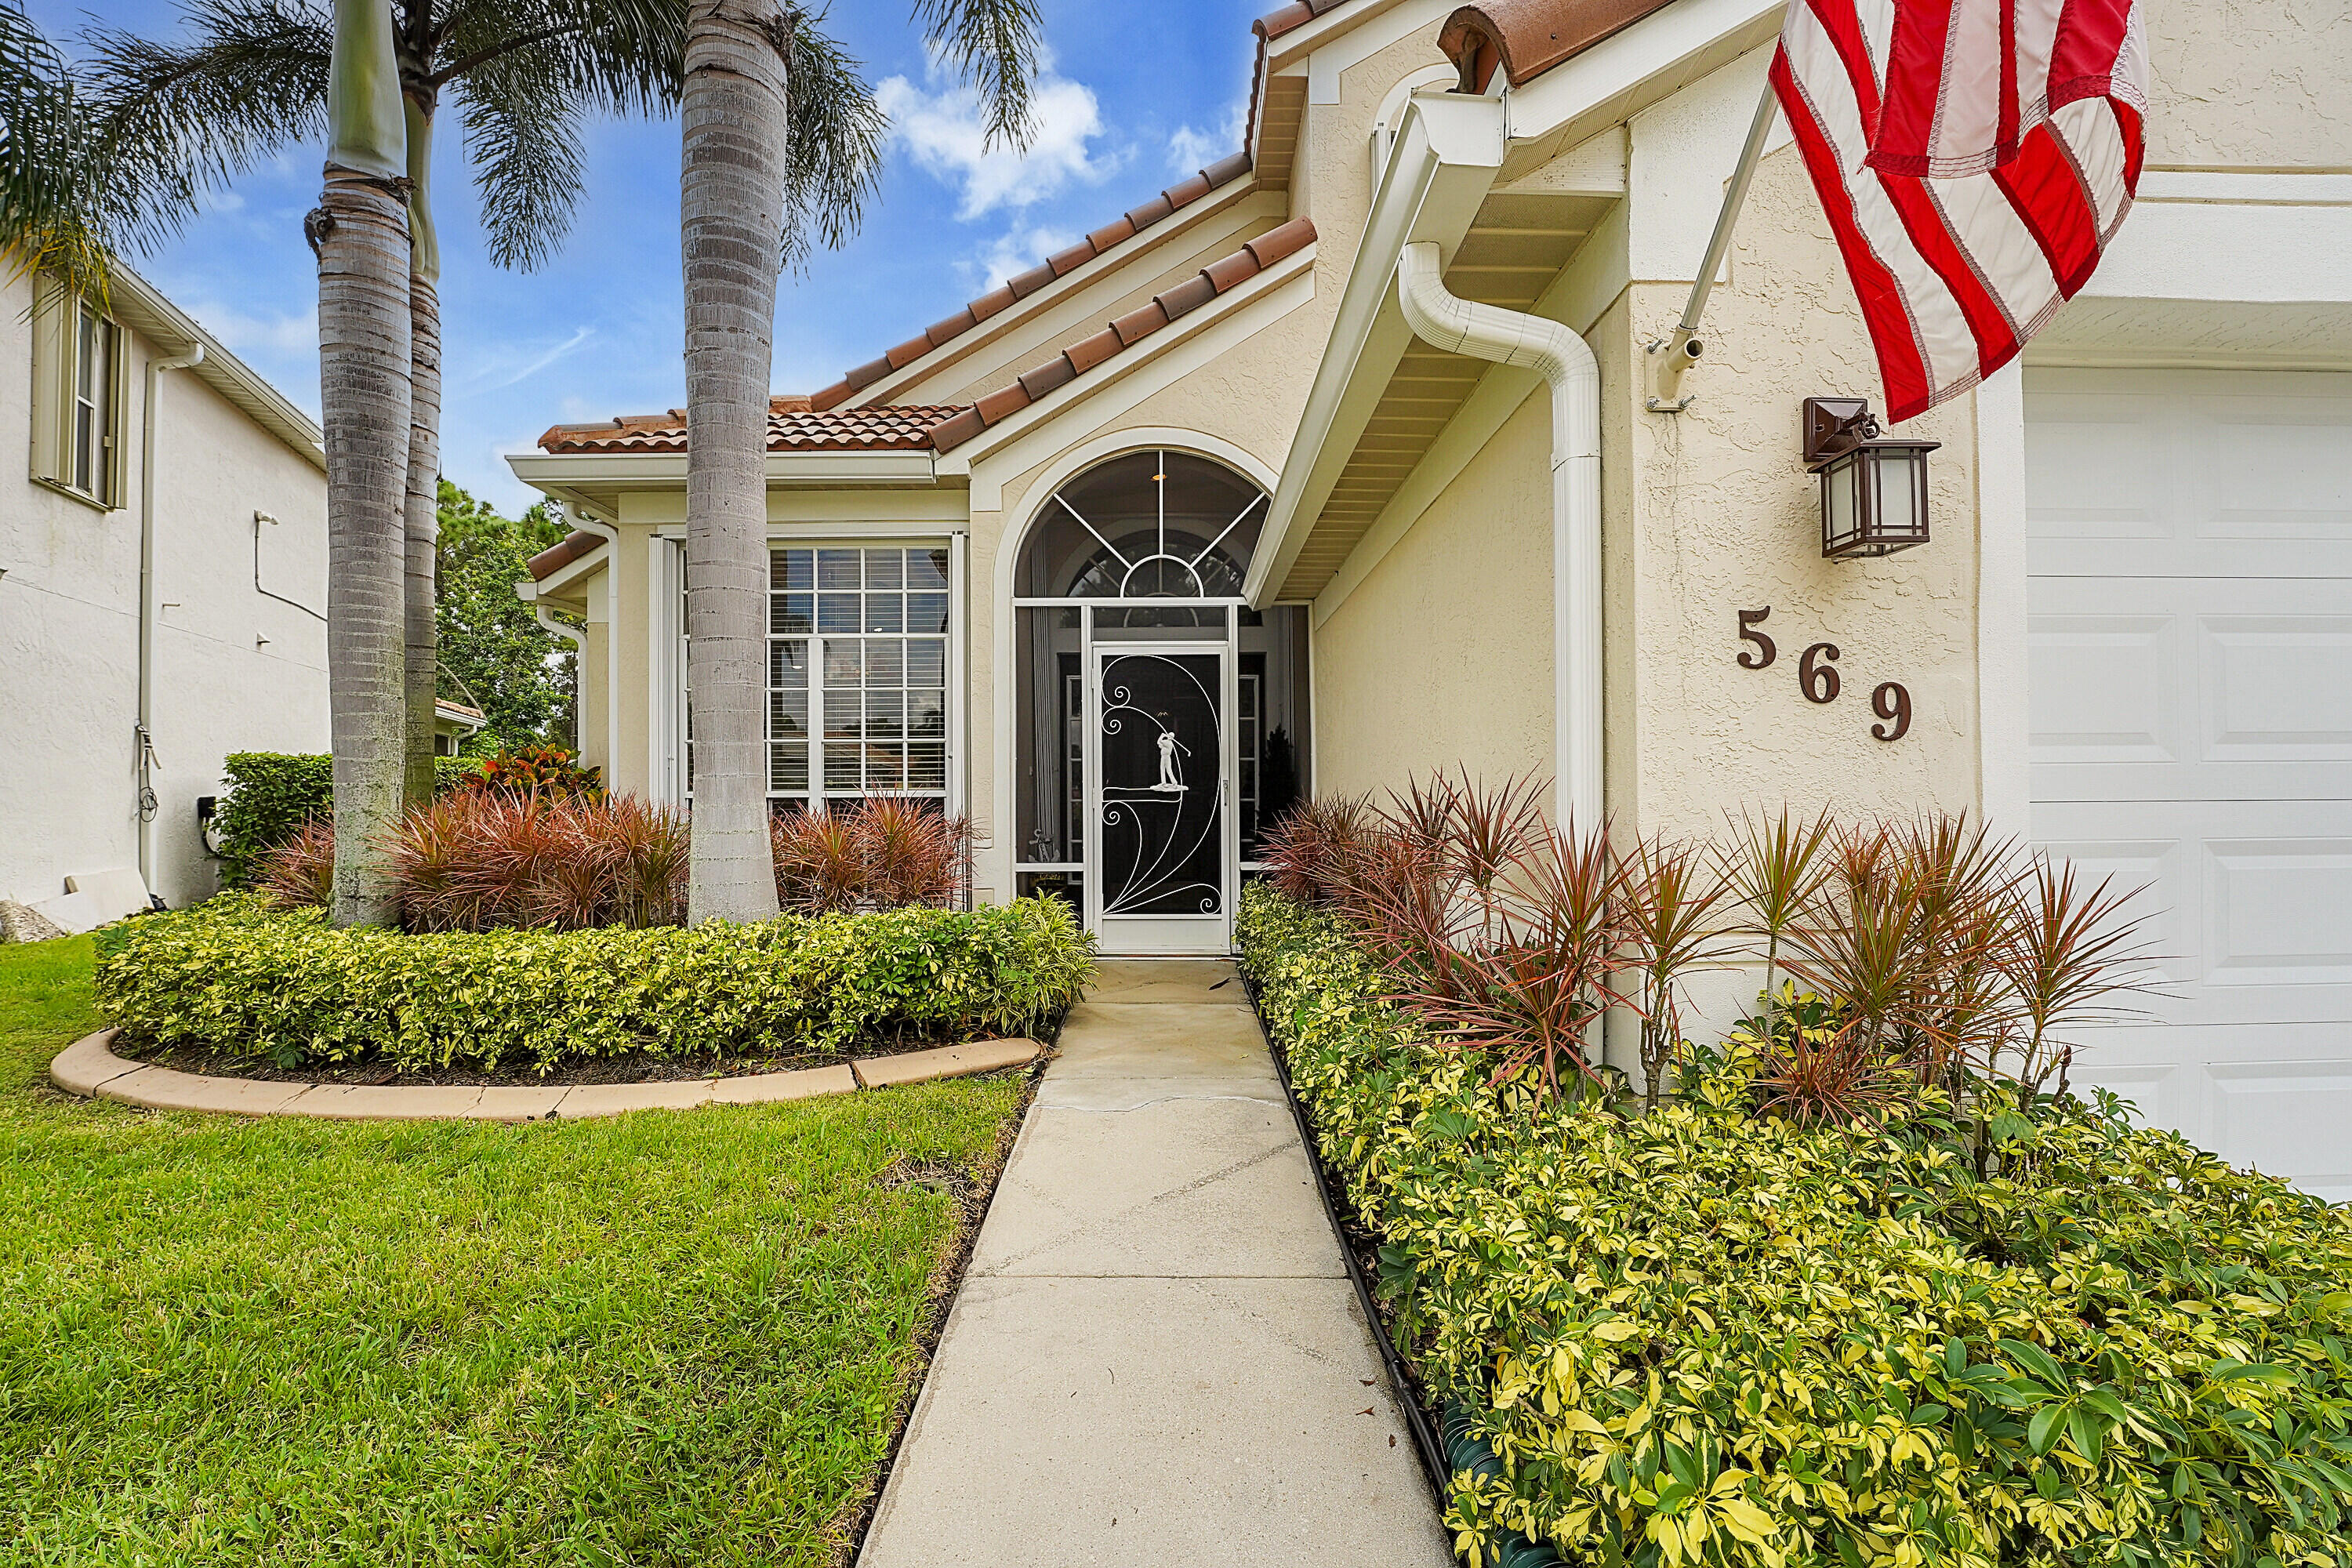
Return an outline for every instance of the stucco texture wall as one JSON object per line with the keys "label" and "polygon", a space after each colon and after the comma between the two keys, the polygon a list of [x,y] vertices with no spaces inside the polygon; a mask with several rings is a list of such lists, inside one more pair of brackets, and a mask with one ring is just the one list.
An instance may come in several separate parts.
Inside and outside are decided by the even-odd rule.
{"label": "stucco texture wall", "polygon": [[[237,750],[323,752],[329,743],[324,625],[325,559],[323,474],[237,411],[192,371],[163,375],[157,442],[154,689],[155,890],[178,906],[215,890],[216,868],[203,849],[194,808],[198,796],[221,794],[221,760]],[[0,893],[29,900],[62,893],[64,877],[138,863],[136,722],[142,383],[153,345],[132,336],[124,386],[125,505],[107,512],[33,482],[23,467],[0,480]],[[30,286],[19,278],[0,291],[0,450],[22,464],[31,446]],[[256,510],[279,520],[259,527],[257,589]]]}
{"label": "stucco texture wall", "polygon": [[1522,405],[1475,459],[1316,633],[1318,778],[1321,794],[1351,795],[1402,787],[1410,779],[1456,766],[1493,782],[1508,775],[1549,774],[1553,743],[1553,635],[1549,398],[1539,394]]}
{"label": "stucco texture wall", "polygon": [[[1625,668],[1607,719],[1614,735],[1633,725],[1629,776],[1612,780],[1612,796],[1641,830],[1703,831],[1743,804],[1866,813],[1970,807],[1977,797],[1974,678],[1977,550],[1969,398],[1963,397],[1905,424],[1904,436],[1945,443],[1931,458],[1931,543],[1877,560],[1832,563],[1821,558],[1818,484],[1800,465],[1800,405],[1805,395],[1876,395],[1876,367],[1845,275],[1793,145],[1764,158],[1736,234],[1728,284],[1715,290],[1707,312],[1708,363],[1685,383],[1697,400],[1678,416],[1645,413],[1631,377],[1621,383],[1621,413],[1631,424],[1631,513],[1609,520],[1630,535],[1607,637]],[[1680,311],[1685,285],[1634,283],[1626,301],[1635,330],[1619,353],[1664,331]],[[1885,680],[1907,686],[1915,713],[1908,734],[1890,744],[1872,737],[1871,693]],[[1800,655],[1813,642],[1836,645],[1842,694],[1818,705],[1799,691]],[[1762,671],[1738,668],[1738,611],[1765,609],[1779,658]]]}
{"label": "stucco texture wall", "polygon": [[2147,163],[2154,168],[2342,169],[2352,164],[2352,14],[2342,0],[2153,0],[2147,17],[2151,72]]}

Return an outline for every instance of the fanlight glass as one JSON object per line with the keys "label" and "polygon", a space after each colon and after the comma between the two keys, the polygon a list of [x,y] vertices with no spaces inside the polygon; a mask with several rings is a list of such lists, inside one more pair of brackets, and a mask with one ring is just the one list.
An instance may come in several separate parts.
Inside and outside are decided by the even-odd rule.
{"label": "fanlight glass", "polygon": [[1264,519],[1266,496],[1248,479],[1213,461],[1185,453],[1150,450],[1114,458],[1072,479],[1054,494],[1030,533],[1016,575],[1015,593],[1022,597],[1108,599],[1237,599]]}

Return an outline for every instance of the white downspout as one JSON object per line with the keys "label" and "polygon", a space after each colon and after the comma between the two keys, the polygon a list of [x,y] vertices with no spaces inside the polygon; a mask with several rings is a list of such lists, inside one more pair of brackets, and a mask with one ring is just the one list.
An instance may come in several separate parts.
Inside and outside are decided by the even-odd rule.
{"label": "white downspout", "polygon": [[1603,817],[1600,407],[1598,361],[1582,337],[1560,322],[1454,297],[1443,286],[1439,246],[1425,241],[1403,246],[1396,271],[1402,312],[1416,336],[1445,351],[1537,371],[1549,384],[1552,405],[1555,758],[1557,816],[1564,827],[1570,820],[1587,831],[1598,828]]}
{"label": "white downspout", "polygon": [[156,430],[162,373],[194,367],[205,359],[205,346],[199,342],[183,355],[146,362],[142,416],[141,526],[135,742],[136,810],[137,814],[136,860],[141,878],[152,898],[154,894],[154,821],[158,812],[152,786],[155,624],[159,612],[155,597],[156,516],[155,506]]}

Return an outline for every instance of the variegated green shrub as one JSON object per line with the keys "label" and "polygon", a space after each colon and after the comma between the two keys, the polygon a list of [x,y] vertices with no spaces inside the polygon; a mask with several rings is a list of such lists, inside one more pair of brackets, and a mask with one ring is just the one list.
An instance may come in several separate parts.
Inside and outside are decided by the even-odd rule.
{"label": "variegated green shrub", "polygon": [[1847,1568],[2031,1564],[2344,1564],[2352,1557],[2352,1215],[2126,1121],[2113,1102],[2017,1121],[1998,1179],[1979,1178],[1956,1130],[1930,1119],[1888,1128],[1811,1128],[1753,1113],[1746,1064],[1735,1050],[1691,1075],[1682,1098],[1646,1116],[1598,1105],[1544,1110],[1471,1054],[1422,1046],[1333,920],[1255,888],[1243,907],[1244,961],[1331,1164],[1381,1240],[1381,1288],[1433,1393],[1466,1406],[1503,1462],[1501,1477],[1454,1476],[1447,1521],[1474,1563],[1510,1530],[1553,1544],[1569,1563]]}
{"label": "variegated green shrub", "polygon": [[96,976],[100,1007],[134,1039],[293,1063],[376,1058],[408,1070],[451,1066],[550,1068],[565,1060],[640,1052],[681,1058],[799,1050],[835,1053],[880,1036],[966,1037],[1036,1030],[1067,1008],[1092,973],[1092,943],[1059,901],[1038,898],[966,912],[928,909],[680,928],[503,931],[413,935],[375,929],[331,930],[316,909],[272,910],[253,895],[229,894],[184,912],[129,922],[101,958]]}

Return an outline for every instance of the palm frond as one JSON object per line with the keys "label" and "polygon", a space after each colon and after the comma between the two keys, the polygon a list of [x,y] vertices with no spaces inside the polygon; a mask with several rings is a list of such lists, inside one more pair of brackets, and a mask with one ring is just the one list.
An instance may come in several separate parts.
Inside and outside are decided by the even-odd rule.
{"label": "palm frond", "polygon": [[1034,0],[916,0],[915,17],[923,29],[926,44],[949,66],[977,89],[988,112],[988,141],[1025,149],[1032,135],[1031,97],[1044,22]]}
{"label": "palm frond", "polygon": [[491,259],[500,267],[530,272],[549,259],[568,232],[583,181],[584,156],[581,138],[582,103],[555,82],[534,50],[520,50],[483,64],[458,80],[455,89]]}
{"label": "palm frond", "polygon": [[788,65],[790,129],[785,170],[782,263],[796,266],[813,247],[835,248],[855,233],[875,188],[887,124],[857,60],[821,29],[824,15],[793,8],[787,14],[790,56]]}
{"label": "palm frond", "polygon": [[78,290],[102,294],[105,274],[105,179],[88,142],[86,111],[67,61],[13,0],[0,0],[0,251],[18,272],[38,268],[57,270]]}
{"label": "palm frond", "polygon": [[308,0],[192,0],[182,8],[187,40],[170,43],[101,26],[85,31],[83,69],[94,134],[115,180],[117,224],[134,241],[150,244],[173,234],[197,211],[201,199],[289,146],[323,136],[332,29],[329,13]]}

